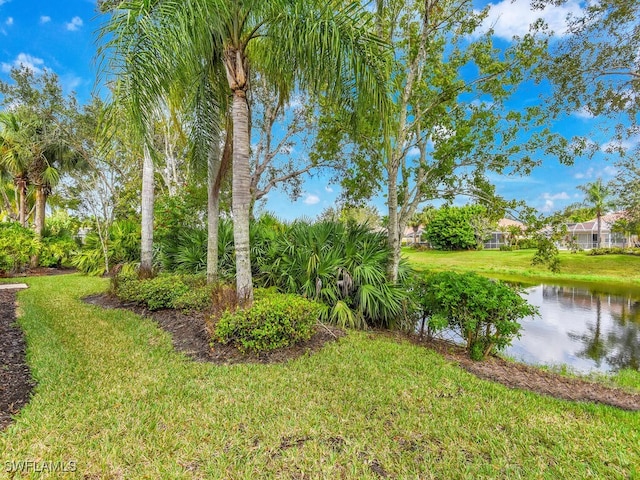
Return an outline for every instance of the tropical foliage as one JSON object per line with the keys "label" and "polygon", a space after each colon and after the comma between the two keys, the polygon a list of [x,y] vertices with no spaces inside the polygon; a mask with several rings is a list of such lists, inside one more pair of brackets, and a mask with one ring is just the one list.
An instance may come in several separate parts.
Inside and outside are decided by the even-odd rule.
{"label": "tropical foliage", "polygon": [[107,273],[107,258],[109,265],[115,265],[140,261],[140,223],[132,220],[118,220],[111,225],[106,233],[105,238],[101,239],[97,229],[90,232],[86,235],[81,250],[72,258],[72,264],[81,272],[93,275],[101,275]]}
{"label": "tropical foliage", "polygon": [[520,329],[518,320],[536,314],[537,310],[518,294],[517,290],[501,282],[491,280],[473,273],[442,272],[429,277],[418,286],[416,293],[424,318],[428,318],[428,325],[431,330],[436,331],[447,328],[457,332],[466,343],[470,357],[475,360],[481,360],[490,353],[501,350],[510,345],[512,339],[518,336]]}
{"label": "tropical foliage", "polygon": [[[409,297],[402,287],[387,280],[386,273],[390,253],[383,234],[371,232],[367,226],[329,222],[310,223],[297,221],[287,227],[285,231],[271,240],[263,257],[257,259],[260,271],[257,281],[266,286],[276,286],[280,291],[300,294],[323,304],[321,319],[343,326],[363,328],[369,326],[384,327],[401,326]],[[401,271],[401,280],[406,278],[408,268],[403,264]]]}
{"label": "tropical foliage", "polygon": [[446,206],[436,211],[425,229],[424,237],[435,249],[446,250],[464,250],[482,248],[483,243],[491,229],[492,223],[487,217],[487,210],[481,205],[469,205],[462,207],[454,207]]}
{"label": "tropical foliage", "polygon": [[257,353],[285,347],[310,339],[315,330],[322,307],[317,303],[294,294],[262,293],[256,300],[250,308],[225,312],[217,322],[215,332],[215,338],[222,343],[234,343],[242,350]]}

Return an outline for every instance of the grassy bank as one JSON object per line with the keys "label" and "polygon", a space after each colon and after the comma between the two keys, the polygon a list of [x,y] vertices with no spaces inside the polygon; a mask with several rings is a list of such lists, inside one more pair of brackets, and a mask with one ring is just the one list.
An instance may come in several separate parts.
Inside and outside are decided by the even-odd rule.
{"label": "grassy bank", "polygon": [[640,256],[614,255],[591,256],[584,252],[578,253],[560,252],[561,268],[560,273],[552,273],[544,266],[534,266],[530,264],[536,250],[502,251],[491,250],[451,252],[435,251],[416,251],[410,248],[404,248],[403,253],[417,270],[442,270],[473,271],[483,274],[508,279],[512,277],[526,277],[535,280],[570,281],[619,284],[640,287]]}
{"label": "grassy bank", "polygon": [[27,332],[29,362],[38,383],[34,398],[8,430],[0,434],[1,463],[25,461],[75,461],[78,469],[67,478],[365,478],[378,478],[386,473],[390,478],[623,478],[640,474],[640,415],[602,406],[565,402],[483,381],[444,361],[439,355],[414,345],[399,343],[387,337],[355,332],[317,354],[281,365],[246,365],[223,367],[193,362],[172,350],[170,339],[151,322],[126,311],[109,311],[81,303],[79,297],[105,289],[104,280],[74,276],[27,279],[32,288],[19,294],[21,324]]}

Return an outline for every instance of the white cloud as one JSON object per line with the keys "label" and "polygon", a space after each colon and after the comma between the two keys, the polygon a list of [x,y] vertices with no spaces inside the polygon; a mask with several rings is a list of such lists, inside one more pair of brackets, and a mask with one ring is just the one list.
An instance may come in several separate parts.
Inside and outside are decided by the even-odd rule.
{"label": "white cloud", "polygon": [[542,212],[549,212],[553,210],[554,206],[554,202],[551,200],[546,200],[542,208],[541,209]]}
{"label": "white cloud", "polygon": [[612,140],[601,145],[601,151],[606,153],[623,152],[629,151],[631,149],[638,143],[634,141],[625,140],[621,141]]}
{"label": "white cloud", "polygon": [[16,58],[11,64],[6,63],[2,63],[0,67],[2,71],[6,73],[10,72],[12,68],[19,68],[24,67],[36,73],[41,73],[44,65],[44,60],[30,55],[25,53],[20,53]]}
{"label": "white cloud", "polygon": [[585,119],[590,119],[594,118],[594,116],[587,106],[584,106],[580,108],[580,109],[573,112],[573,115],[578,118]]}
{"label": "white cloud", "polygon": [[312,194],[307,194],[307,195],[303,202],[304,203],[308,205],[314,205],[319,203],[321,201],[320,200],[319,196]]}
{"label": "white cloud", "polygon": [[544,205],[542,206],[541,211],[548,212],[552,211],[555,207],[555,202],[559,200],[569,200],[570,196],[565,192],[563,192],[552,194],[547,192],[543,193],[541,197],[544,201]]}
{"label": "white cloud", "polygon": [[80,17],[76,16],[72,18],[71,22],[66,23],[66,26],[67,30],[72,31],[76,31],[81,27],[83,26],[83,21]]}
{"label": "white cloud", "polygon": [[522,36],[529,32],[530,26],[541,18],[556,34],[565,35],[567,28],[566,19],[569,14],[578,15],[582,12],[578,1],[570,0],[562,5],[556,6],[550,5],[541,10],[532,10],[530,6],[530,0],[503,0],[496,4],[490,4],[490,11],[478,33],[484,33],[493,27],[495,35],[506,40],[511,40],[513,36]]}
{"label": "white cloud", "polygon": [[14,22],[14,18],[9,16],[5,22],[5,24],[8,26],[12,26]]}
{"label": "white cloud", "polygon": [[543,193],[542,198],[548,201],[561,200],[567,200],[571,197],[564,191],[559,193],[553,194],[547,193]]}
{"label": "white cloud", "polygon": [[77,87],[81,85],[85,81],[80,77],[76,76],[72,74],[67,74],[60,76],[60,81],[64,91],[68,93],[75,91]]}
{"label": "white cloud", "polygon": [[472,107],[473,106],[479,108],[485,109],[490,109],[494,106],[494,102],[485,100],[475,99],[471,102]]}
{"label": "white cloud", "polygon": [[603,169],[603,171],[604,173],[609,176],[614,176],[618,173],[618,169],[612,166],[608,166]]}
{"label": "white cloud", "polygon": [[40,17],[40,24],[45,24],[50,22],[52,17],[43,15],[43,16]]}
{"label": "white cloud", "polygon": [[574,178],[579,179],[592,178],[594,173],[594,169],[591,167],[585,172],[579,172],[575,174],[574,173]]}
{"label": "white cloud", "polygon": [[331,193],[334,191],[333,188],[328,185],[326,186],[325,187],[325,191]]}

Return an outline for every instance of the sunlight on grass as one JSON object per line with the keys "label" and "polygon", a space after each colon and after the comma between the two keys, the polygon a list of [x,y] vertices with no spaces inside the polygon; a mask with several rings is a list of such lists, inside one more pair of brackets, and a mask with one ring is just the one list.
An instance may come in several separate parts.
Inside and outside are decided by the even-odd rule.
{"label": "sunlight on grass", "polygon": [[378,335],[355,332],[317,353],[282,365],[217,366],[194,362],[173,351],[169,337],[152,322],[125,311],[111,311],[80,303],[80,297],[106,289],[105,280],[75,276],[29,278],[30,289],[18,294],[23,313],[20,322],[27,334],[29,362],[38,383],[33,399],[8,430],[0,434],[1,460],[77,461],[78,478],[297,478],[378,478],[383,472],[394,478],[624,478],[640,474],[640,415],[609,407],[560,401],[482,381],[425,349]]}
{"label": "sunlight on grass", "polygon": [[490,250],[445,252],[441,251],[416,251],[410,248],[403,248],[403,254],[413,267],[421,271],[431,270],[438,271],[446,270],[469,271],[500,277],[525,277],[552,282],[565,281],[599,282],[632,284],[640,287],[640,257],[627,255],[613,255],[591,256],[584,252],[574,254],[567,252],[560,252],[560,273],[554,274],[544,266],[533,266],[531,263],[535,250],[503,251]]}

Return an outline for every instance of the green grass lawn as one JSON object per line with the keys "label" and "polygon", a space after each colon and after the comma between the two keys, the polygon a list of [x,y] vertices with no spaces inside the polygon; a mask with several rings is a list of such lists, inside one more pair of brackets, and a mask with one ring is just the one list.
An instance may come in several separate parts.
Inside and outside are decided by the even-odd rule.
{"label": "green grass lawn", "polygon": [[571,280],[587,282],[613,283],[640,286],[640,256],[616,255],[591,256],[584,252],[574,254],[565,251],[560,252],[561,268],[560,273],[552,273],[544,266],[534,266],[530,264],[536,250],[502,251],[491,250],[446,252],[442,251],[416,251],[410,248],[403,248],[403,255],[407,257],[412,266],[419,270],[442,270],[473,271],[484,274],[508,278],[512,276],[546,280]]}
{"label": "green grass lawn", "polygon": [[550,478],[636,478],[640,473],[640,415],[602,406],[562,401],[482,381],[426,349],[379,335],[355,332],[315,354],[281,365],[242,365],[225,367],[193,362],[172,350],[170,338],[151,321],[125,311],[110,311],[80,303],[80,297],[106,289],[106,280],[75,276],[29,278],[30,289],[19,293],[20,322],[27,334],[28,360],[39,385],[30,403],[0,437],[0,479],[8,462],[31,461],[76,461],[77,471],[68,478],[159,479],[196,478],[377,478],[386,471],[390,478]]}

